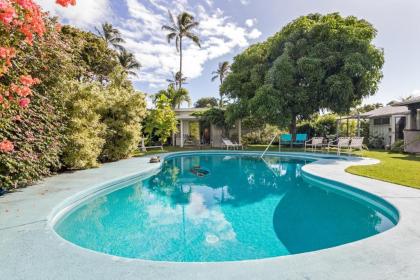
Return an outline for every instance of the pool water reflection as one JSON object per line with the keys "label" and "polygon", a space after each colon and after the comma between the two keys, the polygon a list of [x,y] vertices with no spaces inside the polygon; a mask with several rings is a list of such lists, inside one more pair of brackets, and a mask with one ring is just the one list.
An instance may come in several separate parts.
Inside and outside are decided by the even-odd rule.
{"label": "pool water reflection", "polygon": [[[301,175],[301,167],[310,161],[280,157],[266,157],[264,161],[255,156],[227,154],[201,154],[192,156],[175,156],[164,161],[161,171],[156,175],[91,200],[72,211],[56,225],[55,229],[64,238],[83,247],[113,255],[152,260],[186,262],[227,261],[265,258],[299,253],[326,248],[365,238],[393,227],[396,222],[384,212],[365,202],[306,182]],[[206,170],[203,175],[196,170]]]}

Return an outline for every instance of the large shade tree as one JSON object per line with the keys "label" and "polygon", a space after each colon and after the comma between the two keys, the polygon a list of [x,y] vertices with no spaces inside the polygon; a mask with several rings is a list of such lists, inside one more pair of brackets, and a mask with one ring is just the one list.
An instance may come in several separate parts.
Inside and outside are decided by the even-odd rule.
{"label": "large shade tree", "polygon": [[235,110],[230,110],[239,115],[252,115],[270,123],[282,126],[289,125],[291,133],[295,134],[297,120],[306,118],[322,110],[327,110],[339,113],[348,113],[351,108],[360,103],[363,98],[373,95],[377,91],[379,82],[382,77],[381,69],[384,62],[383,51],[372,44],[377,32],[370,23],[352,16],[343,18],[337,13],[326,15],[312,14],[298,18],[286,26],[279,32],[262,44],[254,45],[235,58],[232,68],[232,73],[226,79],[222,86],[222,90],[237,100]]}
{"label": "large shade tree", "polygon": [[[183,39],[189,39],[198,46],[201,47],[199,36],[193,31],[198,27],[199,24],[192,15],[186,12],[182,12],[175,18],[169,10],[170,24],[162,26],[162,30],[168,32],[166,36],[169,44],[173,40],[175,40],[176,49],[179,52],[180,58],[179,72],[182,78],[183,44]],[[182,86],[182,80],[179,80],[179,90]]]}

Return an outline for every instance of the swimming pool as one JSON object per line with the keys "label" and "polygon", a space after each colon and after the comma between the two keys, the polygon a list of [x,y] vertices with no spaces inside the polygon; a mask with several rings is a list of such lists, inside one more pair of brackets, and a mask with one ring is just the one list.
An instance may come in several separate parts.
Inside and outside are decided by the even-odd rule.
{"label": "swimming pool", "polygon": [[117,256],[160,261],[191,262],[234,261],[266,258],[300,253],[333,247],[365,238],[392,228],[398,222],[398,215],[392,205],[377,197],[356,189],[303,174],[301,167],[313,160],[290,157],[266,156],[264,161],[255,155],[228,153],[170,155],[165,160],[159,173],[144,179],[135,179],[113,187],[111,192],[92,197],[70,211],[55,224],[54,228],[59,235],[71,242],[85,248]]}

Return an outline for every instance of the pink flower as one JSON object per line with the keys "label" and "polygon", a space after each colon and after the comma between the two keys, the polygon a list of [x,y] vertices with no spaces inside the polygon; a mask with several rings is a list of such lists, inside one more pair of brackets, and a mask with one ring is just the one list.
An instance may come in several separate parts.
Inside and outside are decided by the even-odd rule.
{"label": "pink flower", "polygon": [[17,16],[14,7],[13,7],[8,3],[2,0],[0,3],[0,21],[5,25],[9,25],[14,19]]}
{"label": "pink flower", "polygon": [[31,86],[34,82],[31,76],[29,75],[21,75],[20,77],[20,81],[23,85],[27,86]]}
{"label": "pink flower", "polygon": [[14,146],[13,143],[6,139],[6,140],[1,141],[0,144],[0,152],[7,153],[12,152],[14,150]]}
{"label": "pink flower", "polygon": [[56,3],[64,7],[67,7],[70,3],[70,5],[74,5],[76,4],[76,0],[56,0]]}
{"label": "pink flower", "polygon": [[21,108],[25,108],[28,107],[29,103],[30,103],[30,99],[25,97],[26,98],[21,98],[19,101],[19,105]]}

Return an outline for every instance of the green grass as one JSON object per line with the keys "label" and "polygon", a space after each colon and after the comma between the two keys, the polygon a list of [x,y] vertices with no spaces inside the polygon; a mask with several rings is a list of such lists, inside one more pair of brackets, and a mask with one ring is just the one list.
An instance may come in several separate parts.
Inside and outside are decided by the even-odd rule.
{"label": "green grass", "polygon": [[420,189],[420,157],[401,153],[396,153],[385,151],[365,151],[357,153],[358,155],[377,159],[381,161],[380,163],[374,165],[360,166],[352,166],[346,169],[347,172],[357,175],[376,179],[402,185]]}
{"label": "green grass", "polygon": [[[363,166],[353,166],[346,169],[347,172],[357,175],[371,178],[406,186],[420,189],[420,157],[413,155],[383,151],[363,151],[361,152],[356,152],[355,155],[377,159],[381,161],[379,164]],[[134,156],[140,156],[171,152],[193,150],[197,150],[197,147],[189,147],[181,148],[177,147],[165,146],[163,152],[159,149],[155,149],[148,151],[145,153],[139,151]],[[244,150],[253,151],[264,151],[267,145],[250,145]],[[282,151],[288,152],[293,151],[302,152],[303,148],[294,148],[282,147]],[[268,150],[273,151],[278,151],[278,146],[274,145]]]}

